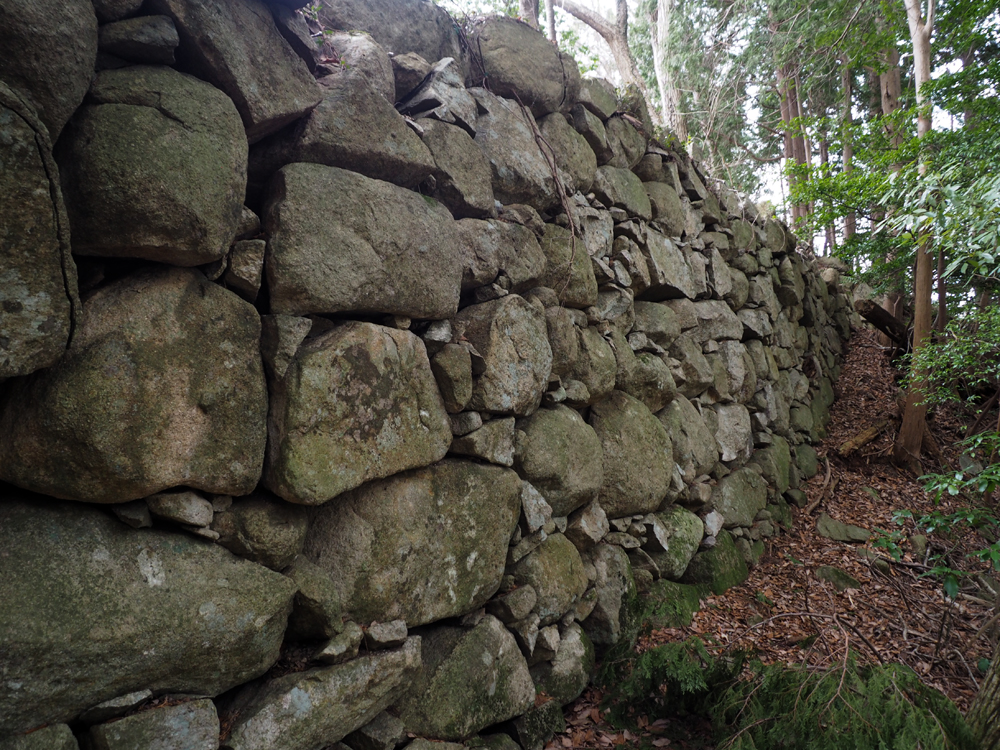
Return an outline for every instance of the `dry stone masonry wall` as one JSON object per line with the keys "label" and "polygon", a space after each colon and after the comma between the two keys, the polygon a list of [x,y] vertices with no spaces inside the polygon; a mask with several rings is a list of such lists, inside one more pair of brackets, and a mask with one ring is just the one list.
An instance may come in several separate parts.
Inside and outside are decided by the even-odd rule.
{"label": "dry stone masonry wall", "polygon": [[0,748],[307,750],[427,749],[429,739],[497,750],[538,750],[590,679],[596,653],[620,638],[622,607],[634,590],[662,598],[678,612],[743,580],[771,537],[790,525],[789,502],[802,502],[801,482],[817,472],[813,443],[823,435],[851,310],[836,273],[799,253],[788,229],[701,172],[683,151],[648,140],[649,118],[641,101],[622,102],[606,81],[580,78],[576,64],[529,27],[508,18],[479,19],[465,32],[427,0],[330,0],[310,19],[290,0],[0,0],[0,185],[0,688]]}

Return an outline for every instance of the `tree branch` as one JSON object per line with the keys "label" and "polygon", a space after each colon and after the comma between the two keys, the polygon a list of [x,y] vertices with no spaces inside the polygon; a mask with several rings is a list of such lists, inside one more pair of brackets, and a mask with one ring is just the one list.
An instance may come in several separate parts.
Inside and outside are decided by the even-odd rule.
{"label": "tree branch", "polygon": [[601,36],[610,44],[615,35],[615,30],[609,21],[598,13],[579,5],[571,0],[553,0],[555,6],[563,9],[591,28]]}

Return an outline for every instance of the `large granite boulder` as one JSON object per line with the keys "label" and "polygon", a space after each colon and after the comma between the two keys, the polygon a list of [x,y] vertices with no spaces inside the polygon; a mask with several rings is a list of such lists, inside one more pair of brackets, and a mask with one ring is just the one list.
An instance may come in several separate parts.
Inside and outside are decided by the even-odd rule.
{"label": "large granite boulder", "polygon": [[657,510],[667,496],[670,488],[674,465],[671,441],[664,427],[641,402],[625,393],[616,390],[606,399],[594,405],[591,409],[589,420],[602,444],[604,460],[604,480],[599,501],[609,517],[614,518]]}
{"label": "large granite boulder", "polygon": [[325,30],[323,36],[323,46],[333,52],[332,56],[345,68],[356,71],[368,80],[374,90],[390,104],[394,104],[397,100],[395,90],[395,77],[392,63],[385,49],[366,32],[355,30],[341,31]]}
{"label": "large granite boulder", "polygon": [[452,316],[458,308],[462,268],[453,220],[444,208],[430,204],[416,193],[342,169],[312,164],[290,164],[276,174],[265,212],[265,225],[270,236],[266,265],[272,312],[290,314],[353,312],[398,314],[410,317],[438,319]]}
{"label": "large granite boulder", "polygon": [[469,217],[488,217],[495,211],[489,163],[482,151],[469,134],[459,126],[424,117],[417,122],[422,130],[421,138],[429,150],[436,165],[434,173],[435,185],[431,195],[445,204],[456,218]]}
{"label": "large granite boulder", "polygon": [[564,535],[556,533],[549,536],[534,550],[515,564],[510,570],[518,587],[531,585],[537,596],[534,611],[540,619],[540,625],[548,625],[558,621],[580,599],[589,585],[583,562],[577,549]]}
{"label": "large granite boulder", "polygon": [[624,209],[630,214],[648,220],[653,216],[649,198],[642,183],[634,173],[626,169],[610,166],[597,167],[594,180],[593,189],[598,198],[607,205]]}
{"label": "large granite boulder", "polygon": [[539,309],[518,295],[508,295],[499,299],[465,308],[456,316],[454,326],[466,340],[472,344],[484,360],[483,369],[474,380],[473,395],[469,403],[471,409],[500,414],[527,415],[537,409],[547,385],[552,363],[552,353],[548,340],[545,316]]}
{"label": "large granite boulder", "polygon": [[490,162],[494,197],[504,204],[527,204],[541,212],[560,202],[550,166],[544,157],[535,138],[536,125],[530,112],[511,100],[500,98],[483,88],[474,88],[469,90],[478,104],[481,115],[477,118],[475,140]]}
{"label": "large granite boulder", "polygon": [[411,636],[400,648],[375,652],[341,664],[288,674],[258,685],[248,686],[235,697],[231,710],[238,717],[224,746],[233,750],[300,750],[334,745],[348,734],[365,725],[394,702],[409,685],[421,666],[421,638]]}
{"label": "large granite boulder", "polygon": [[469,84],[475,86],[487,81],[491,91],[501,96],[523,102],[537,119],[558,110],[571,108],[579,95],[580,73],[573,58],[562,54],[541,32],[522,21],[502,15],[493,15],[475,20],[469,42],[477,52],[472,57]]}
{"label": "large granite boulder", "polygon": [[456,222],[463,268],[462,287],[463,291],[480,287],[495,281],[506,284],[510,290],[518,293],[537,287],[546,270],[546,258],[533,231],[527,227],[511,222],[492,219],[485,220],[464,219]]}
{"label": "large granite boulder", "polygon": [[54,497],[103,503],[117,503],[139,498],[179,485],[221,494],[248,495],[260,477],[266,434],[267,397],[259,348],[260,320],[254,308],[234,294],[208,282],[199,271],[162,267],[135,273],[101,288],[85,302],[84,318],[66,355],[52,368],[6,384],[0,407],[0,479]]}
{"label": "large granite boulder", "polygon": [[4,49],[0,61],[0,81],[8,85],[34,109],[47,130],[50,141],[54,143],[73,113],[82,102],[90,86],[97,54],[98,40],[98,26],[94,8],[90,0],[20,0],[0,4],[0,27],[3,31]]}
{"label": "large granite boulder", "polygon": [[182,41],[176,54],[181,68],[213,84],[231,98],[245,125],[247,138],[252,143],[282,128],[313,108],[320,101],[320,93],[306,64],[296,53],[276,28],[271,12],[264,0],[149,0],[149,10],[172,17]]}
{"label": "large granite boulder", "polygon": [[658,301],[681,298],[693,299],[697,293],[695,282],[692,276],[691,268],[676,244],[666,236],[650,228],[647,233],[646,242],[643,248],[650,276],[650,284],[638,297],[642,300]]}
{"label": "large granite boulder", "polygon": [[4,197],[4,209],[0,217],[0,280],[0,379],[27,374],[55,363],[67,347],[75,311],[79,309],[76,287],[76,269],[70,254],[69,227],[46,129],[27,103],[0,82],[0,162],[5,166],[0,173],[0,192]]}
{"label": "large granite boulder", "polygon": [[571,234],[569,230],[555,224],[546,224],[541,244],[547,260],[546,273],[543,281],[544,285],[556,291],[560,302],[563,306],[575,308],[588,308],[598,301],[598,287],[591,260],[584,242],[582,238]]}
{"label": "large granite boulder", "polygon": [[445,10],[424,0],[323,0],[319,12],[319,18],[326,28],[366,31],[391,54],[400,55],[411,52],[416,53],[432,63],[446,57],[461,59],[462,53],[458,28]]}
{"label": "large granite boulder", "polygon": [[567,191],[571,193],[585,193],[590,192],[597,166],[596,156],[585,138],[572,127],[561,113],[555,112],[538,121],[541,134],[551,149],[557,165],[561,171],[561,179]]}
{"label": "large granite boulder", "polygon": [[51,502],[18,493],[5,495],[0,503],[0,589],[6,606],[0,608],[0,649],[4,654],[4,680],[0,685],[0,734],[18,732],[51,722],[73,720],[81,711],[115,697],[141,689],[214,696],[265,672],[277,658],[295,586],[284,577],[188,535],[155,530],[132,530],[96,508]]}
{"label": "large granite boulder", "polygon": [[483,605],[500,585],[509,540],[520,513],[521,481],[512,470],[460,459],[448,459],[430,467],[364,485],[316,511],[304,546],[304,555],[329,574],[342,599],[344,610],[359,622],[405,620],[411,627],[462,614]]}
{"label": "large granite boulder", "polygon": [[683,396],[678,396],[656,415],[667,429],[672,441],[674,459],[687,481],[692,481],[698,476],[708,474],[719,460],[719,451],[713,434],[709,429],[701,415],[689,400]]}
{"label": "large granite boulder", "polygon": [[409,693],[395,706],[407,730],[423,737],[448,740],[464,740],[486,727],[522,714],[534,703],[535,691],[526,663],[511,633],[493,615],[487,615],[471,630],[447,625],[429,630],[423,635],[423,669],[413,681]]}
{"label": "large granite boulder", "polygon": [[759,473],[749,468],[742,468],[722,478],[712,492],[712,507],[723,516],[725,528],[733,528],[739,526],[748,527],[753,524],[756,514],[765,508],[767,500],[767,483]]}
{"label": "large granite boulder", "polygon": [[230,98],[213,86],[164,66],[136,66],[100,72],[87,102],[69,126],[57,152],[72,229],[74,253],[85,255],[136,257],[182,266],[200,265],[223,258],[233,239],[240,219],[246,185],[247,147],[239,116]]}
{"label": "large granite boulder", "polygon": [[353,68],[343,67],[317,81],[322,98],[319,104],[293,127],[285,129],[255,147],[251,156],[250,172],[255,189],[266,184],[276,170],[287,164],[305,162],[347,169],[377,180],[382,180],[405,187],[415,187],[433,172],[435,163],[428,148],[387,100],[381,96],[367,77]]}
{"label": "large granite boulder", "polygon": [[602,445],[593,428],[585,422],[578,412],[565,406],[558,405],[551,409],[541,409],[525,419],[518,420],[515,446],[514,467],[522,477],[540,491],[550,505],[554,516],[566,516],[575,509],[596,499],[603,482]]}
{"label": "large granite boulder", "polygon": [[271,383],[268,452],[264,475],[265,486],[286,500],[310,505],[321,504],[368,481],[432,463],[444,457],[452,438],[444,403],[437,388],[422,340],[410,332],[361,322],[347,322],[320,336],[304,342],[282,378]]}

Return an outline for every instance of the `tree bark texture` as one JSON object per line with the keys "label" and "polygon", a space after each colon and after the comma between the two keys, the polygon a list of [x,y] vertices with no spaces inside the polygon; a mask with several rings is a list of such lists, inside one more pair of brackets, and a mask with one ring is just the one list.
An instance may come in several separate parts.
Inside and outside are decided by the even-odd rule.
{"label": "tree bark texture", "polygon": [[616,0],[616,16],[613,23],[600,14],[578,4],[572,0],[553,0],[554,6],[563,9],[598,33],[609,47],[624,85],[634,84],[646,96],[647,88],[628,46],[628,11],[627,0]]}
{"label": "tree bark texture", "polygon": [[670,72],[668,62],[670,47],[670,28],[674,0],[658,0],[655,15],[655,32],[651,34],[654,68],[660,96],[661,123],[670,129],[682,144],[687,144],[688,132],[685,119],[680,110],[680,95]]}

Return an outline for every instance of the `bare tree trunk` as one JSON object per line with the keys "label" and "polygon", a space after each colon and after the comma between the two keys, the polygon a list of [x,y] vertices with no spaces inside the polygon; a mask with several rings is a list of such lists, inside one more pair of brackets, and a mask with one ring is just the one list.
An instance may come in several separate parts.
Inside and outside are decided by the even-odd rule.
{"label": "bare tree trunk", "polygon": [[[853,136],[851,132],[851,127],[853,123],[852,104],[852,80],[848,61],[846,61],[842,70],[842,86],[844,95],[843,136],[843,149],[842,154],[844,174],[850,174],[853,170]],[[856,214],[853,210],[844,216],[844,238],[845,242],[856,234]]]}
{"label": "bare tree trunk", "polygon": [[[892,146],[896,148],[901,144],[904,136],[895,125],[891,117],[899,108],[899,102],[901,95],[901,84],[899,62],[899,53],[895,48],[891,48],[886,51],[887,70],[880,75],[881,101],[882,114],[885,119],[885,129],[890,138]],[[893,170],[897,172],[900,166],[896,165]]]}
{"label": "bare tree trunk", "polygon": [[[825,226],[825,241],[823,254],[828,256],[831,255],[836,248],[836,230],[834,224],[831,223]],[[820,140],[820,161],[824,169],[829,166],[829,144],[825,135]]]}
{"label": "bare tree trunk", "polygon": [[539,0],[519,0],[519,15],[522,20],[534,28],[538,30]]}
{"label": "bare tree trunk", "polygon": [[[934,0],[928,0],[926,19],[922,16],[921,0],[905,0],[908,20],[913,47],[916,96],[918,112],[917,128],[918,138],[924,138],[931,130],[931,106],[924,87],[930,79],[930,39],[933,28]],[[906,466],[919,472],[919,452],[925,428],[927,406],[925,402],[926,371],[916,370],[913,375],[906,398],[901,429],[893,449],[893,459],[899,465]],[[918,352],[926,345],[931,333],[932,249],[930,236],[924,234],[918,239],[914,291],[913,352]],[[922,177],[927,171],[926,159],[922,157],[918,168]]]}
{"label": "bare tree trunk", "polygon": [[935,330],[939,333],[943,334],[948,321],[947,307],[946,282],[944,276],[946,268],[945,257],[943,249],[939,249],[937,256],[937,274],[936,272],[937,284],[938,308],[934,326]]}
{"label": "bare tree trunk", "polygon": [[680,110],[680,96],[667,63],[670,47],[670,26],[674,0],[658,0],[655,15],[655,33],[651,34],[654,68],[660,96],[661,122],[670,129],[682,144],[686,144],[688,140],[688,132],[685,119]]}
{"label": "bare tree trunk", "polygon": [[547,24],[549,39],[554,43],[557,41],[553,0],[545,0],[545,4]]}
{"label": "bare tree trunk", "polygon": [[628,46],[628,9],[627,0],[616,0],[616,15],[613,23],[598,13],[580,5],[572,0],[553,0],[554,6],[562,8],[599,34],[609,46],[624,85],[634,84],[646,97],[647,87]]}

